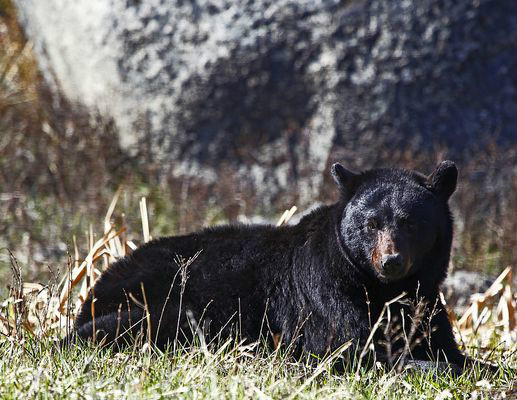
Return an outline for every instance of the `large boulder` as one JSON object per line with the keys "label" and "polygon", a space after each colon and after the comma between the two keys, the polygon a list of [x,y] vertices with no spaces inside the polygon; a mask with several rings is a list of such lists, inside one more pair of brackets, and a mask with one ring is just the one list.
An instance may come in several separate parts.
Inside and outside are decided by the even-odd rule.
{"label": "large boulder", "polygon": [[149,0],[16,0],[22,25],[34,44],[41,69],[49,83],[72,99],[115,120],[123,147],[134,152],[144,148],[173,174],[185,174],[215,181],[221,168],[231,168],[239,178],[272,198],[282,186],[298,191],[304,199],[317,193],[331,158],[339,157],[357,168],[371,166],[382,152],[397,147],[447,146],[451,152],[462,152],[466,147],[482,145],[486,140],[517,141],[517,2],[513,0],[325,1],[303,0],[181,0],[171,1]]}

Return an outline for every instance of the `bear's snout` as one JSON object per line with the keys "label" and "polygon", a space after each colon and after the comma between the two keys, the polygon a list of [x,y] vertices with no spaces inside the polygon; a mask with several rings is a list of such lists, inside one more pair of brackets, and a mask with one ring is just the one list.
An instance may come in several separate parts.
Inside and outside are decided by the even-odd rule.
{"label": "bear's snout", "polygon": [[390,233],[386,231],[378,231],[377,242],[372,255],[372,262],[374,267],[381,279],[386,280],[394,280],[399,279],[405,276],[409,269],[409,261],[400,250]]}
{"label": "bear's snout", "polygon": [[381,261],[382,266],[383,270],[387,272],[387,273],[391,272],[395,272],[402,269],[403,265],[402,260],[403,262],[402,257],[399,252],[394,254],[391,254],[383,255]]}

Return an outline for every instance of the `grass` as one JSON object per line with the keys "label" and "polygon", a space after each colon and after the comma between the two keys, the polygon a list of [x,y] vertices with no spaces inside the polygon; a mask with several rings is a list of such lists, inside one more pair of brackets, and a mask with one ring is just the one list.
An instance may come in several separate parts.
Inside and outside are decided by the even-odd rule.
{"label": "grass", "polygon": [[[445,373],[438,375],[431,373],[397,373],[375,368],[369,370],[361,369],[358,375],[351,372],[334,373],[327,362],[322,362],[317,369],[304,362],[296,362],[277,352],[269,353],[229,341],[217,350],[207,351],[198,346],[188,349],[179,349],[175,353],[135,347],[115,354],[110,351],[87,346],[58,350],[52,338],[39,338],[27,336],[21,342],[3,341],[0,347],[0,391],[3,399],[34,398],[206,398],[253,398],[266,399],[270,398],[303,399],[323,398],[406,399],[426,399],[503,398],[517,395],[515,370],[502,366],[498,374],[490,375],[476,369],[468,371],[458,377],[453,377]],[[513,350],[507,349],[508,358],[504,365],[515,365],[517,361],[515,344]]]}

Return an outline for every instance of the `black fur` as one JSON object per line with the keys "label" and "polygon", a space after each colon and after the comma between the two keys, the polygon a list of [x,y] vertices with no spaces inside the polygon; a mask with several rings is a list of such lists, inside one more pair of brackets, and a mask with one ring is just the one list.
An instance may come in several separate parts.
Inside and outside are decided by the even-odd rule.
{"label": "black fur", "polygon": [[[336,163],[331,171],[343,195],[336,204],[321,207],[304,217],[296,226],[226,226],[206,229],[189,235],[157,239],[140,247],[130,255],[110,266],[94,286],[96,338],[120,344],[129,337],[121,334],[129,330],[134,334],[147,331],[142,304],[147,303],[150,311],[152,340],[161,348],[175,339],[178,317],[180,330],[178,340],[183,341],[192,339],[187,310],[192,320],[202,324],[208,340],[218,334],[226,338],[236,326],[243,337],[250,341],[281,336],[282,343],[291,347],[295,354],[310,353],[321,357],[351,339],[359,347],[364,344],[385,303],[403,292],[407,293],[410,302],[417,302],[417,297],[427,301],[427,316],[436,308],[431,320],[432,334],[413,348],[410,356],[418,360],[446,360],[462,367],[466,360],[457,347],[445,310],[438,298],[438,288],[446,275],[452,239],[452,220],[446,201],[455,189],[457,172],[453,163],[444,161],[430,177],[415,172],[395,169],[383,169],[354,174]],[[378,230],[385,230],[402,251],[409,269],[402,277],[383,276],[373,267],[371,257]],[[76,320],[76,337],[92,338],[91,296],[83,305]],[[199,252],[197,258],[186,268],[187,276],[180,311],[181,275],[176,257],[191,258]],[[410,328],[410,305],[396,304],[392,314],[398,317],[404,308],[406,331]],[[388,357],[377,344],[379,358]],[[381,329],[375,340],[382,340]]]}

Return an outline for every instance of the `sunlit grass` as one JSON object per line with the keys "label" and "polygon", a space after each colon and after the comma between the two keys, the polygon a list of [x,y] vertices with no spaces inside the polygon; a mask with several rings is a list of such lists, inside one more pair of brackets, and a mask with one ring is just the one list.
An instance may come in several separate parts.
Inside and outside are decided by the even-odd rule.
{"label": "sunlit grass", "polygon": [[162,352],[144,347],[133,347],[119,353],[103,350],[85,345],[59,350],[51,338],[42,339],[25,337],[22,343],[6,340],[0,345],[0,392],[3,398],[157,398],[165,397],[178,398],[323,398],[334,399],[338,398],[395,399],[501,398],[516,395],[515,374],[507,365],[515,365],[517,360],[514,354],[510,356],[497,374],[491,375],[476,369],[468,371],[456,378],[446,373],[441,374],[416,372],[408,373],[397,373],[375,368],[367,370],[361,369],[358,375],[352,372],[337,373],[325,362],[318,368],[302,361],[296,362],[284,355],[230,342],[218,350],[207,351],[198,346],[188,349],[179,349],[174,354],[168,351]]}

